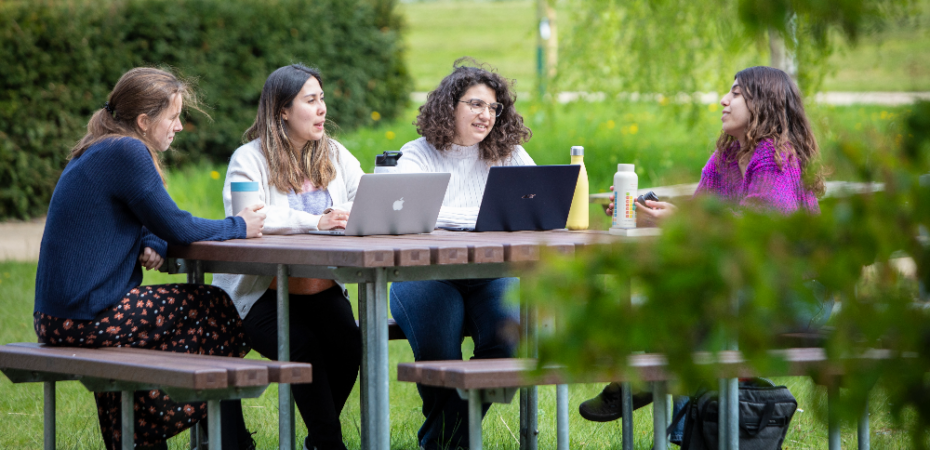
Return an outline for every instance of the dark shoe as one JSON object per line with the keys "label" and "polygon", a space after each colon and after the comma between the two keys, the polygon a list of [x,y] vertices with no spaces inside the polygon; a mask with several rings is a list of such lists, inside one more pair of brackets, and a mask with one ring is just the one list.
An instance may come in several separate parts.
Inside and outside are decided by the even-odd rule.
{"label": "dark shoe", "polygon": [[238,443],[240,449],[245,450],[257,450],[257,444],[252,436],[258,432],[251,432],[244,443],[241,439]]}
{"label": "dark shoe", "polygon": [[[579,407],[579,412],[582,417],[590,421],[601,422],[607,422],[616,420],[622,418],[622,389],[620,383],[609,383],[597,397],[588,400],[582,403]],[[653,395],[649,392],[639,392],[632,395],[633,411],[651,403]]]}

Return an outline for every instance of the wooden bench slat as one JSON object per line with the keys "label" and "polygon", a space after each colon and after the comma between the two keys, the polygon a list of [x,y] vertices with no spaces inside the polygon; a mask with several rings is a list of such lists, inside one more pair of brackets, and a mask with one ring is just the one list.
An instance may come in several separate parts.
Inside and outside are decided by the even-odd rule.
{"label": "wooden bench slat", "polygon": [[[282,383],[299,384],[312,382],[312,365],[307,363],[291,362],[282,362],[266,360],[257,360],[208,355],[171,353],[172,357],[195,362],[199,360],[207,362],[211,365],[227,365],[240,371],[246,366],[250,368],[266,368],[266,383]],[[151,350],[131,348],[112,348],[104,350],[126,353],[143,352],[147,355]]]}
{"label": "wooden bench slat", "polygon": [[228,377],[226,369],[216,368],[205,368],[199,365],[189,364],[187,368],[176,365],[165,365],[154,367],[143,358],[133,358],[128,354],[116,361],[108,357],[106,353],[92,349],[72,347],[49,347],[33,348],[20,346],[6,345],[0,347],[0,367],[5,368],[74,375],[107,379],[115,379],[131,382],[192,389],[220,389],[228,386]]}
{"label": "wooden bench slat", "polygon": [[[426,361],[398,364],[398,380],[448,388],[471,389],[486,389],[584,382],[630,381],[634,374],[640,381],[666,381],[674,376],[667,371],[667,357],[657,354],[639,354],[628,357],[628,366],[633,372],[628,375],[608,371],[600,372],[590,372],[580,379],[576,376],[570,376],[560,367],[544,368],[535,373],[535,359],[511,359],[452,361]],[[774,376],[807,376],[815,371],[824,376],[843,375],[842,367],[828,359],[823,348],[797,348],[770,351],[771,355],[780,358],[784,363],[779,373],[759,374],[749,365],[740,352],[730,351],[714,354],[706,352],[694,353],[696,364],[718,364],[721,377],[747,377],[763,375]],[[869,364],[892,358],[892,352],[885,350],[871,350],[848,360]]]}

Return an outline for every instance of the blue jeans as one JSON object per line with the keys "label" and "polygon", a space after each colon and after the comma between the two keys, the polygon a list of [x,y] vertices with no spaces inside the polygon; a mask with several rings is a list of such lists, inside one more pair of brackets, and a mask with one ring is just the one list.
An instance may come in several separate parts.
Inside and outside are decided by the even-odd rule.
{"label": "blue jeans", "polygon": [[[514,355],[516,342],[509,342],[500,332],[507,324],[519,320],[519,311],[504,304],[503,298],[506,291],[519,285],[518,278],[393,282],[390,292],[390,306],[392,315],[407,337],[416,361],[449,360],[461,360],[464,331],[468,331],[475,343],[474,359],[506,358]],[[417,388],[422,399],[425,421],[418,433],[418,441],[424,449],[468,447],[467,401],[461,399],[456,390],[418,385]],[[482,414],[486,413],[490,405],[485,403]]]}

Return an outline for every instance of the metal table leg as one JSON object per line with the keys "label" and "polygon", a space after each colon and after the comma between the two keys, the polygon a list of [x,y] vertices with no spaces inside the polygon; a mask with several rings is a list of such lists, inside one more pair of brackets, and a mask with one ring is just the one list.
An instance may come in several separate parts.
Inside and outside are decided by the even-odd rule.
{"label": "metal table leg", "polygon": [[727,380],[722,378],[718,380],[718,442],[723,446],[722,450],[728,450],[727,430],[728,414],[728,397]]}
{"label": "metal table leg", "polygon": [[[290,361],[289,341],[290,336],[289,329],[289,289],[288,282],[289,270],[286,265],[281,264],[277,265],[277,301],[278,351],[277,356],[279,361]],[[279,396],[279,450],[295,450],[295,433],[293,403],[290,386],[287,382],[278,384]],[[211,447],[214,448],[211,442]]]}
{"label": "metal table leg", "polygon": [[[537,450],[538,446],[538,390],[535,386],[520,389],[520,417],[521,421],[520,440],[520,450]],[[538,358],[538,333],[537,327],[538,311],[536,307],[527,305],[521,301],[521,323],[523,331],[523,341],[527,343],[526,347],[529,351],[523,356],[529,358]]]}
{"label": "metal table leg", "polygon": [[374,378],[369,382],[374,385],[376,405],[375,414],[377,427],[374,435],[377,448],[381,450],[390,450],[390,428],[388,350],[388,333],[387,329],[388,303],[387,268],[380,268],[375,270],[375,281],[372,285],[374,289],[374,304],[370,306],[374,313],[373,318],[373,333]]}
{"label": "metal table leg", "polygon": [[653,409],[654,441],[653,450],[668,450],[667,422],[666,418],[668,414],[667,407],[667,383],[663,381],[658,381],[653,383]]}
{"label": "metal table leg", "polygon": [[202,424],[198,423],[190,428],[190,449],[204,450],[202,446],[201,431],[201,425]]}
{"label": "metal table leg", "polygon": [[471,389],[468,393],[468,416],[469,450],[482,450],[482,409],[481,390],[477,389]]}
{"label": "metal table leg", "polygon": [[359,306],[360,326],[362,327],[363,345],[363,355],[361,377],[362,448],[375,449],[386,450],[390,448],[390,430],[387,317],[388,304],[387,273],[385,268],[375,268],[374,273],[375,282],[359,284],[360,299]]}
{"label": "metal table leg", "polygon": [[838,407],[839,393],[839,385],[838,380],[833,379],[828,387],[828,446],[829,450],[841,450],[840,428]]}
{"label": "metal table leg", "polygon": [[371,402],[375,397],[370,389],[372,363],[369,359],[369,349],[373,348],[371,325],[373,321],[371,314],[371,310],[368,291],[369,283],[358,283],[358,310],[360,331],[362,336],[363,356],[361,361],[359,382],[360,388],[360,448],[366,450],[374,447],[370,444],[371,434],[375,429],[372,419],[372,412]]}
{"label": "metal table leg", "polygon": [[621,426],[622,430],[622,450],[633,450],[634,443],[633,424],[632,385],[628,382],[621,383],[622,389],[621,393],[622,417],[622,422]]}
{"label": "metal table leg", "polygon": [[564,384],[556,385],[557,411],[557,450],[569,450],[569,407],[568,409],[569,398],[568,385]]}
{"label": "metal table leg", "polygon": [[208,433],[210,437],[210,448],[220,450],[223,448],[222,443],[222,434],[220,400],[211,400],[207,402],[208,410]]}
{"label": "metal table leg", "polygon": [[869,414],[868,399],[866,399],[863,412],[859,419],[857,440],[858,442],[858,450],[870,450],[870,435]]}
{"label": "metal table leg", "polygon": [[[204,284],[204,275],[201,261],[197,260],[198,261],[189,261],[189,271],[187,274],[187,280],[188,284],[195,284],[200,285]],[[201,432],[202,430],[202,423],[198,423],[190,428],[190,449],[204,450],[206,446],[204,436]]]}
{"label": "metal table leg", "polygon": [[133,391],[129,390],[127,391],[121,391],[121,436],[122,450],[134,450],[134,428]]}
{"label": "metal table leg", "polygon": [[727,403],[727,450],[738,450],[739,446],[739,390],[738,378],[727,379],[728,402]]}
{"label": "metal table leg", "polygon": [[54,381],[46,381],[44,384],[44,450],[56,450],[56,386]]}

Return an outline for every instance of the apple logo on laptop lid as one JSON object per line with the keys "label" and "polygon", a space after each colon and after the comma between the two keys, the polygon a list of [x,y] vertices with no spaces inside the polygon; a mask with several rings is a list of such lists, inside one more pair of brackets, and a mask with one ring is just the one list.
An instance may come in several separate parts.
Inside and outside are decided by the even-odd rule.
{"label": "apple logo on laptop lid", "polygon": [[393,210],[398,211],[402,210],[404,201],[403,196],[402,198],[398,200],[393,203]]}

